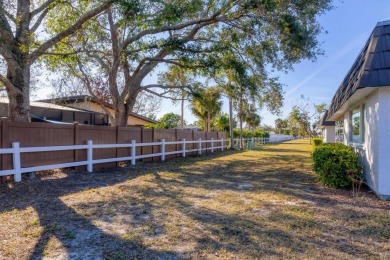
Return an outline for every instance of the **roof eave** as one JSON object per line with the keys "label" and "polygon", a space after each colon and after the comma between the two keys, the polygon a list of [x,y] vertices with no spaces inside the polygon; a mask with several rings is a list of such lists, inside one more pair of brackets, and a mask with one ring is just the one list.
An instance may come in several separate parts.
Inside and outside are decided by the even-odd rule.
{"label": "roof eave", "polygon": [[351,109],[352,109],[361,103],[365,101],[368,96],[373,92],[379,88],[380,87],[363,87],[365,88],[360,88],[356,90],[348,100],[336,111],[330,116],[327,119],[327,121],[337,121],[340,117],[344,115],[344,113]]}

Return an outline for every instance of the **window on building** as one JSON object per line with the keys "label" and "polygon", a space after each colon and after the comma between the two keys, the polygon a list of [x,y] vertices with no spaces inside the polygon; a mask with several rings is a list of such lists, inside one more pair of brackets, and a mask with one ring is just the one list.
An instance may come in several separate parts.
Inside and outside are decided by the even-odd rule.
{"label": "window on building", "polygon": [[339,120],[335,122],[336,138],[336,142],[344,142],[344,122],[343,120]]}
{"label": "window on building", "polygon": [[364,137],[365,133],[365,129],[364,125],[365,119],[365,106],[364,104],[355,108],[351,111],[351,141],[354,143],[364,143],[365,139]]}

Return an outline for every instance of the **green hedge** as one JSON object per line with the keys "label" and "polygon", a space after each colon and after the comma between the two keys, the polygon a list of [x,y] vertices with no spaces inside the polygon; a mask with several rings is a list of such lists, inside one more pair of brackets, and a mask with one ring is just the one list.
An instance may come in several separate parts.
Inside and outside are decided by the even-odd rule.
{"label": "green hedge", "polygon": [[352,148],[343,144],[339,143],[326,143],[319,146],[314,150],[312,154],[314,163],[313,168],[317,175],[320,181],[326,185],[337,188],[351,186],[352,182],[352,178],[348,175],[347,170],[357,170],[361,172],[361,168],[359,164],[359,159],[358,155],[354,152]]}
{"label": "green hedge", "polygon": [[[246,129],[243,129],[243,138],[249,138],[253,137],[260,138],[267,138],[269,137],[269,133],[264,131],[260,129],[253,130],[255,131],[250,131]],[[234,129],[233,132],[233,137],[235,138],[239,138],[240,136],[240,130],[238,129]]]}
{"label": "green hedge", "polygon": [[314,148],[316,148],[322,144],[323,144],[323,139],[321,138],[313,138],[313,144]]}

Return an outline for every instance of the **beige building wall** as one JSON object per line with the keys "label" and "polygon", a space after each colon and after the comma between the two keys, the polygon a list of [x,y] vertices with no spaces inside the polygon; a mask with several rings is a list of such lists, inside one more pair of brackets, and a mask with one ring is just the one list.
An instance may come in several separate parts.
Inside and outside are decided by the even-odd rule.
{"label": "beige building wall", "polygon": [[[83,102],[79,102],[69,103],[68,105],[75,108],[102,113],[106,114],[105,113],[105,112],[100,105],[90,101],[85,101]],[[129,115],[127,123],[127,125],[142,125],[151,124],[148,121]],[[115,117],[115,114],[113,109],[109,108],[107,108],[113,117]],[[112,123],[110,119],[110,123]]]}

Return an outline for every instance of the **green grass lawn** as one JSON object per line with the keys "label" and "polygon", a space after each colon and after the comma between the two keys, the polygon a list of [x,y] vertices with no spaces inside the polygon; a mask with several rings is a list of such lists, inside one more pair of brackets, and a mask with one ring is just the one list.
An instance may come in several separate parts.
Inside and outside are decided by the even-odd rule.
{"label": "green grass lawn", "polygon": [[256,258],[357,259],[390,259],[390,202],[380,201],[370,192],[364,189],[359,198],[352,197],[351,191],[328,188],[318,183],[311,169],[310,146],[307,140],[298,140],[280,144],[266,145],[252,151],[238,152],[227,151],[210,156],[172,160],[165,163],[154,163],[121,168],[99,173],[58,172],[41,176],[40,180],[21,183],[11,187],[0,186],[0,259],[68,259],[130,259],[134,258],[185,259],[252,259]]}

